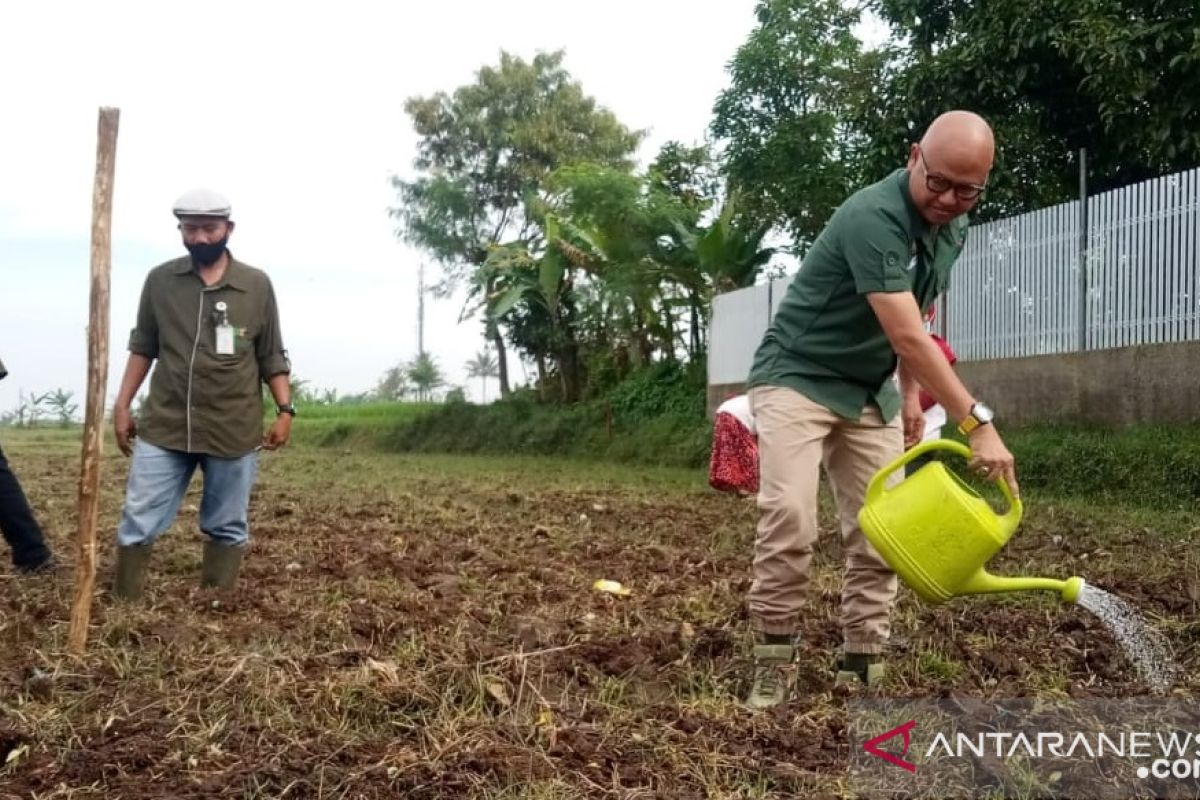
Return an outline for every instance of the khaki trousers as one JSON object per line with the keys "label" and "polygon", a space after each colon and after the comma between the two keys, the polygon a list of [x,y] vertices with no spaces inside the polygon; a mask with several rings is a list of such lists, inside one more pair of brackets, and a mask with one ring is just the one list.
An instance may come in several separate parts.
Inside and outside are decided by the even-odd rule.
{"label": "khaki trousers", "polygon": [[760,487],[757,499],[760,512],[748,609],[754,626],[765,634],[790,634],[796,631],[810,577],[810,564],[818,533],[818,492],[822,463],[830,481],[838,511],[846,559],[841,598],[841,618],[845,653],[882,653],[890,633],[890,616],[897,590],[897,578],[868,542],[857,521],[867,484],[876,472],[903,452],[902,424],[899,416],[885,424],[878,409],[869,405],[858,421],[846,420],[793,389],[769,386],[751,389],[750,398],[759,441]]}

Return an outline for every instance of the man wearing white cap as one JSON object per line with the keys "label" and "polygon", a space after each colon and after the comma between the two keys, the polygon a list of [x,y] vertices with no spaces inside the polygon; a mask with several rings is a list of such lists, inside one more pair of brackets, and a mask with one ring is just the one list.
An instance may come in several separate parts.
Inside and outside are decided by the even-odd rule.
{"label": "man wearing white cap", "polygon": [[[129,357],[114,408],[114,430],[119,449],[132,457],[125,503],[117,533],[118,545],[113,591],[120,599],[140,599],[153,543],[174,521],[196,466],[205,474],[199,524],[205,537],[201,585],[227,589],[235,583],[248,539],[248,502],[257,471],[257,450],[281,448],[288,440],[295,410],[290,401],[289,364],[283,345],[274,290],[267,274],[235,259],[226,247],[234,226],[229,201],[213,191],[195,190],[182,195],[173,207],[188,255],[157,266],[146,278],[129,344]],[[264,435],[261,384],[266,382],[277,405],[277,418]],[[131,412],[132,400],[155,362],[149,393],[136,425]]]}

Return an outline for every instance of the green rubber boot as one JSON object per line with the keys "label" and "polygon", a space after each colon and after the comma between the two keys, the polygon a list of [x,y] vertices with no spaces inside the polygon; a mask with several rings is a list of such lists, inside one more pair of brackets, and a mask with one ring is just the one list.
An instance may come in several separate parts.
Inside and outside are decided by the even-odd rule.
{"label": "green rubber boot", "polygon": [[123,600],[136,601],[141,599],[143,595],[145,576],[152,550],[152,544],[118,546],[112,592],[115,597]]}
{"label": "green rubber boot", "polygon": [[835,680],[835,685],[840,686],[862,685],[868,688],[875,688],[882,684],[886,676],[886,668],[881,656],[851,653],[846,653],[840,663]]}
{"label": "green rubber boot", "polygon": [[204,543],[201,579],[201,587],[223,590],[232,589],[239,573],[243,555],[246,549],[245,545],[228,545],[209,540]]}

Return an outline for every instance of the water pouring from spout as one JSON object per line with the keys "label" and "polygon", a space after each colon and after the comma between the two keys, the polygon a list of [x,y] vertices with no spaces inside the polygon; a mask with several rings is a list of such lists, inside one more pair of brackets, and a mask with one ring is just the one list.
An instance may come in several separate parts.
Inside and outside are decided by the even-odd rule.
{"label": "water pouring from spout", "polygon": [[1134,665],[1142,681],[1155,692],[1167,692],[1179,678],[1179,668],[1171,654],[1171,649],[1163,636],[1148,625],[1142,615],[1132,606],[1122,599],[1092,585],[1083,583],[1076,602],[1097,617],[1108,629]]}

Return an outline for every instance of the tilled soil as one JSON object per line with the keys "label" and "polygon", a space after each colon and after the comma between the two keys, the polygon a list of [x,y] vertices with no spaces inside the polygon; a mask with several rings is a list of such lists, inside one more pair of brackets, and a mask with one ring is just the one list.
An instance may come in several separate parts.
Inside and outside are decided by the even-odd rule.
{"label": "tilled soil", "polygon": [[[147,602],[137,607],[114,603],[106,594],[126,461],[110,455],[104,473],[101,557],[89,652],[77,660],[64,654],[71,596],[77,447],[5,444],[66,568],[51,578],[22,578],[0,571],[0,797],[692,798],[839,797],[847,795],[846,696],[833,690],[831,667],[840,640],[836,609],[841,555],[830,514],[818,553],[791,700],[773,713],[750,713],[738,704],[749,685],[749,638],[744,610],[755,515],[753,501],[704,490],[665,484],[590,480],[586,467],[565,465],[557,478],[488,460],[444,470],[445,461],[298,449],[267,457],[252,504],[252,544],[237,591],[224,596],[198,590],[197,484],[175,526],[156,546]],[[903,589],[896,613],[886,697],[1119,697],[1144,693],[1130,665],[1098,622],[1046,595],[966,598],[930,608]],[[1200,626],[1194,622],[1197,593],[1186,542],[1118,522],[1101,526],[1066,511],[1050,509],[1032,516],[995,566],[996,572],[1082,576],[1133,601],[1170,636],[1184,665],[1194,663]],[[624,598],[592,589],[596,578],[618,579],[632,591]],[[1182,694],[1195,688],[1187,669]]]}

